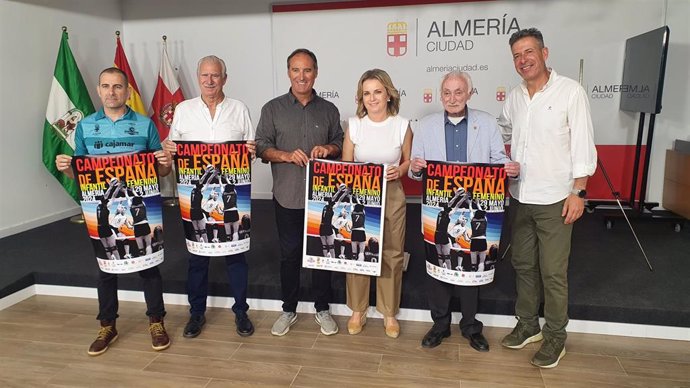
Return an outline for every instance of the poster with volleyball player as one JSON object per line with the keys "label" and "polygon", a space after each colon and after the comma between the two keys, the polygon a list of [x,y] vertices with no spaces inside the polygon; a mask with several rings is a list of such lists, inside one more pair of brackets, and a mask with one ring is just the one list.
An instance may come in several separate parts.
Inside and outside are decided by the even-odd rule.
{"label": "poster with volleyball player", "polygon": [[429,275],[439,280],[456,285],[481,285],[491,283],[494,277],[495,265],[498,259],[499,245],[504,215],[506,192],[506,174],[502,164],[463,164],[448,162],[427,161],[427,166],[424,171],[421,213],[422,230],[426,247],[426,270]]}
{"label": "poster with volleyball player", "polygon": [[79,191],[82,210],[88,233],[91,240],[100,269],[104,272],[117,274],[137,272],[160,264],[164,261],[162,211],[156,158],[150,151],[139,153],[115,154],[95,156],[75,156],[72,161],[72,166]]}
{"label": "poster with volleyball player", "polygon": [[203,256],[224,256],[248,251],[250,247],[251,217],[251,157],[245,141],[233,141],[217,143],[211,143],[187,141],[178,141],[175,159],[175,167],[180,209],[187,249],[191,253]]}
{"label": "poster with volleyball player", "polygon": [[307,168],[305,207],[305,234],[303,248],[303,267],[378,276],[381,272],[380,258],[382,253],[386,181],[384,165],[332,161],[316,159],[311,160]]}

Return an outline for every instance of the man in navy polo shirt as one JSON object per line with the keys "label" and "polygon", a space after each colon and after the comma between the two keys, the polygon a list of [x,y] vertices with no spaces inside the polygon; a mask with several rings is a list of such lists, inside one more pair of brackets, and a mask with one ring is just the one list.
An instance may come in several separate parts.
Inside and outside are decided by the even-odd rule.
{"label": "man in navy polo shirt", "polygon": [[[164,176],[170,173],[172,160],[170,153],[162,149],[156,127],[150,119],[131,110],[126,104],[129,95],[128,78],[120,69],[114,67],[103,70],[99,75],[98,94],[104,107],[80,121],[75,132],[75,156],[96,155],[143,151],[153,151],[159,165],[159,175]],[[118,309],[117,288],[117,275],[104,272],[99,269],[98,289],[100,330],[97,337],[88,350],[88,355],[95,356],[104,353],[110,344],[118,338],[115,324]],[[162,293],[162,281],[159,268],[157,266],[138,272],[142,279],[149,320],[149,329],[152,339],[153,350],[164,350],[170,346],[170,340],[166,332],[163,322],[165,311]],[[64,154],[56,157],[57,169],[73,179],[74,177],[70,166],[72,157]]]}

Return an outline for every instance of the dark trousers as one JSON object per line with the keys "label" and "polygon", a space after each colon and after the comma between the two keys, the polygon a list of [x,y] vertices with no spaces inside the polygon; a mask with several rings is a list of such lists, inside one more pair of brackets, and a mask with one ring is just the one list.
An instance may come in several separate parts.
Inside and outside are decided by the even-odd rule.
{"label": "dark trousers", "polygon": [[[451,319],[451,302],[456,286],[459,290],[460,306],[462,317],[460,323],[460,327],[462,334],[468,336],[474,334],[481,333],[483,328],[483,323],[475,318],[478,309],[479,293],[479,286],[458,286],[443,282],[427,275],[427,297],[431,315],[434,322],[434,326],[443,329],[450,327]],[[434,249],[426,244],[427,257],[435,257],[436,253]]]}
{"label": "dark trousers", "polygon": [[470,335],[482,332],[483,327],[483,323],[475,318],[478,307],[478,302],[479,286],[457,286],[443,282],[429,276],[427,281],[428,301],[429,306],[434,325],[441,329],[449,328],[451,321],[451,300],[456,286],[459,290],[460,302],[460,308],[462,315],[460,323],[460,328],[463,335]]}
{"label": "dark trousers", "polygon": [[[281,252],[281,283],[283,306],[283,312],[295,312],[298,303],[300,284],[300,270],[302,265],[305,209],[289,209],[282,206],[274,199],[275,213]],[[312,290],[315,300],[315,308],[317,312],[329,309],[329,303],[332,297],[331,282],[331,271],[319,270],[312,270]]]}
{"label": "dark trousers", "polygon": [[[99,277],[97,286],[99,305],[99,313],[96,319],[111,321],[116,319],[119,306],[117,293],[118,289],[118,275],[104,272],[99,269]],[[137,272],[142,279],[144,295],[147,308],[146,315],[150,317],[164,317],[166,313],[164,306],[161,275],[158,266]]]}
{"label": "dark trousers", "polygon": [[[189,261],[187,287],[188,300],[190,305],[190,311],[191,315],[203,315],[206,310],[206,305],[208,293],[208,280],[209,262],[211,258],[205,256],[191,255]],[[226,256],[225,261],[230,290],[235,302],[231,310],[236,314],[239,313],[245,313],[250,308],[246,301],[247,297],[248,277],[248,266],[244,253]],[[212,258],[215,260],[220,260],[220,258]]]}

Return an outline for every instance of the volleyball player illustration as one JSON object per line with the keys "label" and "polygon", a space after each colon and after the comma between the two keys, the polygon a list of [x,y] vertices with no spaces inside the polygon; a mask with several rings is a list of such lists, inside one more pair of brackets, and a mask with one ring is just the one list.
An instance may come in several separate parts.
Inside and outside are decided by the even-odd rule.
{"label": "volleyball player illustration", "polygon": [[210,192],[208,197],[202,207],[204,215],[207,219],[207,224],[206,222],[207,229],[211,229],[213,237],[212,240],[213,243],[219,243],[218,235],[219,231],[215,224],[215,220],[212,214],[216,213],[220,214],[223,213],[221,202],[218,198],[218,192],[213,189]]}
{"label": "volleyball player illustration", "polygon": [[338,189],[334,195],[333,195],[332,199],[334,203],[340,203],[348,201],[352,202],[352,199],[351,190],[345,183],[341,183],[338,187]]}
{"label": "volleyball player illustration", "polygon": [[190,194],[190,217],[196,241],[207,243],[208,241],[206,226],[206,217],[202,206],[203,198],[203,193],[207,188],[211,180],[217,177],[217,171],[215,167],[209,164],[205,169],[203,174],[193,187]]}
{"label": "volleyball player illustration", "polygon": [[243,215],[241,219],[241,223],[238,235],[240,240],[241,239],[245,239],[250,238],[251,230],[251,220],[250,215],[246,214],[244,215]]}
{"label": "volleyball player illustration", "polygon": [[228,177],[226,177],[226,183],[222,193],[223,211],[224,225],[227,241],[237,241],[239,238],[240,221],[239,212],[237,206],[237,202],[238,196],[234,182]]}
{"label": "volleyball player illustration", "polygon": [[127,217],[126,214],[127,207],[126,207],[119,203],[116,209],[116,213],[110,221],[110,224],[116,234],[117,240],[121,240],[121,242],[124,247],[125,254],[124,257],[126,259],[131,259],[132,257],[130,253],[130,245],[126,235],[122,229],[125,228],[134,229],[132,224]]}
{"label": "volleyball player illustration", "polygon": [[[482,210],[477,210],[471,220],[472,236],[471,235],[470,251],[472,266],[472,270],[475,271],[483,272],[486,258],[487,244],[486,238],[487,224],[486,213]],[[479,264],[477,264],[477,259],[479,259]]]}
{"label": "volleyball player illustration", "polygon": [[351,231],[352,229],[351,237],[352,259],[360,261],[364,261],[364,251],[366,238],[365,225],[365,207],[361,203],[357,203],[351,212],[352,224]]}
{"label": "volleyball player illustration", "polygon": [[151,245],[153,252],[156,252],[163,249],[164,240],[163,231],[162,227],[159,225],[154,228],[152,241]]}
{"label": "volleyball player illustration", "polygon": [[451,258],[450,253],[451,249],[451,245],[448,233],[450,218],[450,213],[451,211],[445,203],[437,215],[435,235],[434,238],[435,246],[438,258],[438,262],[440,267],[448,269],[451,269]]}
{"label": "volleyball player illustration", "polygon": [[147,213],[146,206],[143,200],[143,197],[139,196],[130,197],[126,191],[126,196],[128,200],[134,228],[134,233],[137,246],[139,251],[139,255],[150,255],[153,251],[151,243],[151,239],[152,239],[150,226],[147,217]]}
{"label": "volleyball player illustration", "polygon": [[[461,215],[456,219],[455,224],[451,225],[448,232],[451,238],[452,249],[459,251],[463,248],[460,245],[459,239],[463,239],[465,241],[469,243],[471,241],[470,238],[469,231],[468,233],[467,218],[463,215]],[[462,265],[463,257],[462,253],[458,252],[458,264],[455,270],[462,271],[463,269]]]}
{"label": "volleyball player illustration", "polygon": [[99,236],[105,250],[107,259],[121,259],[120,255],[117,249],[117,242],[115,233],[110,223],[110,207],[113,198],[117,197],[121,191],[126,190],[125,184],[113,176],[108,183],[108,186],[96,208],[97,228]]}
{"label": "volleyball player illustration", "polygon": [[106,259],[118,260],[120,257],[117,247],[115,234],[109,223],[110,213],[109,207],[110,203],[110,199],[104,195],[100,200],[100,202],[97,206],[96,209],[97,229],[100,240],[105,250],[106,255]]}
{"label": "volleyball player illustration", "polygon": [[379,262],[379,244],[378,240],[374,237],[370,237],[368,241],[367,240],[367,245],[365,253],[365,261],[375,263]]}
{"label": "volleyball player illustration", "polygon": [[472,193],[466,190],[462,186],[458,186],[454,191],[454,195],[449,201],[447,205],[449,209],[459,209],[463,207],[473,210],[473,203],[478,209],[482,210],[481,206],[475,202],[472,198]]}
{"label": "volleyball player illustration", "polygon": [[334,232],[332,223],[334,215],[334,210],[333,208],[334,204],[331,198],[329,198],[324,206],[322,210],[319,232],[323,255],[325,257],[335,258],[334,240]]}
{"label": "volleyball player illustration", "polygon": [[460,215],[456,220],[454,224],[449,227],[449,233],[451,240],[452,248],[459,250],[462,248],[459,243],[459,239],[461,238],[469,243],[470,241],[470,236],[468,230],[467,223],[467,219],[464,215]]}
{"label": "volleyball player illustration", "polygon": [[346,248],[345,237],[342,232],[350,232],[350,224],[349,220],[347,216],[347,210],[343,207],[337,217],[333,222],[332,226],[336,234],[335,238],[335,242],[339,245],[340,250],[339,259],[345,259],[346,257],[345,252]]}

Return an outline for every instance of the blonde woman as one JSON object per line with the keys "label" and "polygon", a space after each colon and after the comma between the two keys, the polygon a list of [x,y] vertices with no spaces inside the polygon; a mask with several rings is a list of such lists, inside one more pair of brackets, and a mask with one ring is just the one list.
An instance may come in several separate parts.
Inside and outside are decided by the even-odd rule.
{"label": "blonde woman", "polygon": [[[400,95],[385,70],[373,69],[365,72],[358,81],[357,98],[357,116],[349,119],[344,141],[342,155],[344,161],[369,162],[388,165],[385,178],[388,182],[384,215],[383,248],[383,256],[381,262],[381,275],[377,280],[377,297],[376,308],[384,317],[384,326],[386,335],[396,339],[401,331],[396,316],[399,311],[401,291],[406,209],[405,197],[400,178],[408,173],[412,140],[412,132],[409,126],[409,121],[399,116]],[[366,322],[366,312],[369,306],[370,276],[348,273],[346,277],[347,283],[347,305],[353,312],[348,324],[349,334],[358,334]]]}

